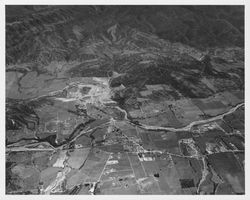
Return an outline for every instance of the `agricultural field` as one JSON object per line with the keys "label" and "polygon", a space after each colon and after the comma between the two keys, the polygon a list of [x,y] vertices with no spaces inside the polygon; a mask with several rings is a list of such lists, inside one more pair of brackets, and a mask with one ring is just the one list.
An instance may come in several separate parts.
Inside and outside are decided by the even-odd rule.
{"label": "agricultural field", "polygon": [[6,6],[6,61],[5,148],[6,194],[11,195],[23,194],[48,195],[211,195],[225,194],[236,195],[245,195],[245,127],[244,10],[244,6],[92,6],[64,6],[60,5],[46,6]]}

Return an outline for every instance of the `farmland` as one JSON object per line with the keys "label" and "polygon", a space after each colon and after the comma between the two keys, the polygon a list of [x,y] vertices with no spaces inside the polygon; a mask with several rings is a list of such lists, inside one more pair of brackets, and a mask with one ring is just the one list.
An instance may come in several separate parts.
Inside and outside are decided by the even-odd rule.
{"label": "farmland", "polygon": [[[5,136],[6,152],[6,194],[96,195],[119,194],[127,195],[174,194],[202,195],[207,194],[245,194],[245,107],[244,64],[244,27],[242,30],[242,7],[226,8],[213,7],[217,20],[201,6],[159,6],[78,6],[61,6],[38,7],[20,6],[20,18],[10,5],[7,9],[6,40],[6,129]],[[219,19],[228,13],[228,17],[220,21]]]}

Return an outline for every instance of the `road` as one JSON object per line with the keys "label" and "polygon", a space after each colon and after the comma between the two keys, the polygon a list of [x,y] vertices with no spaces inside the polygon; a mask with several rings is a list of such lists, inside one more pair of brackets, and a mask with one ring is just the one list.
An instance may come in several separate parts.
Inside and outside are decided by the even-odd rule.
{"label": "road", "polygon": [[[240,103],[235,106],[228,111],[224,113],[208,119],[204,120],[200,120],[192,122],[186,126],[179,128],[170,127],[152,126],[138,123],[136,124],[129,119],[127,117],[127,112],[119,107],[117,106],[115,107],[120,109],[119,110],[125,113],[125,119],[123,119],[134,126],[137,126],[141,128],[146,130],[161,131],[181,132],[186,131],[190,131],[192,127],[196,125],[200,125],[208,123],[221,119],[223,119],[224,116],[231,114],[241,107],[244,106],[244,103]],[[21,147],[17,147],[9,148],[7,146],[6,152],[15,151],[52,151],[56,149],[50,148],[46,149],[32,148],[27,148],[24,146],[19,146]],[[73,137],[72,141],[74,140],[83,134],[86,134],[86,132],[83,132],[74,138]],[[87,130],[87,132],[91,132],[93,129],[89,129],[91,130]],[[111,120],[111,121],[115,122],[116,120],[115,121],[112,117]],[[106,125],[107,123],[103,124]],[[95,126],[94,130],[96,128]]]}

